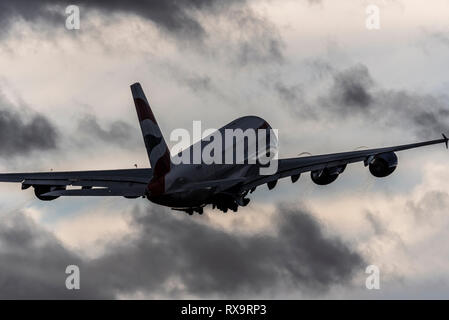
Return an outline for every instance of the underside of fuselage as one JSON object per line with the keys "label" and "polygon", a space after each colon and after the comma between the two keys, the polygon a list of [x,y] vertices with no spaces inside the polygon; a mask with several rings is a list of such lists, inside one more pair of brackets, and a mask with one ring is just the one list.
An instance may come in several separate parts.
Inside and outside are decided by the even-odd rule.
{"label": "underside of fuselage", "polygon": [[184,211],[189,214],[196,212],[202,215],[204,206],[211,205],[214,210],[216,208],[224,212],[232,211],[237,212],[239,206],[245,206],[251,201],[245,197],[247,193],[241,195],[229,193],[224,193],[212,194],[205,198],[202,190],[195,190],[191,198],[186,201],[186,199],[178,194],[172,194],[156,197],[148,197],[149,200],[157,204],[169,207],[174,210]]}
{"label": "underside of fuselage", "polygon": [[[245,177],[253,175],[255,171],[255,166],[251,165],[236,165],[233,172],[232,176],[239,178],[223,179],[223,184],[212,179],[202,180],[195,180],[194,185],[204,185],[197,188],[193,187],[189,187],[189,183],[178,185],[167,192],[159,195],[147,195],[148,200],[157,204],[169,207],[175,210],[185,211],[190,214],[194,212],[203,213],[203,208],[208,205],[226,212],[229,210],[236,212],[239,206],[244,206],[249,203],[249,199],[245,198],[248,192],[239,192],[240,183]],[[217,165],[209,165],[216,168],[208,168],[219,173],[229,172],[229,168],[217,168]],[[229,187],[224,184],[228,183]],[[192,170],[195,170],[192,165]]]}

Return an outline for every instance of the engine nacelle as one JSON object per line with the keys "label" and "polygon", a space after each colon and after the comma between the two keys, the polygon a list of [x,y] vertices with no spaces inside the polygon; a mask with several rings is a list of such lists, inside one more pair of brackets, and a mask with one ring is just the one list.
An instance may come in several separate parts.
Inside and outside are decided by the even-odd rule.
{"label": "engine nacelle", "polygon": [[34,192],[36,196],[39,200],[46,201],[50,201],[59,198],[59,196],[43,196],[43,194],[53,191],[58,190],[64,190],[67,188],[64,186],[57,186],[39,185],[34,185]]}
{"label": "engine nacelle", "polygon": [[389,175],[396,169],[398,162],[398,158],[394,152],[390,152],[384,153],[378,155],[371,161],[369,165],[369,169],[372,175],[376,177],[385,177]]}
{"label": "engine nacelle", "polygon": [[319,170],[311,171],[311,178],[314,183],[318,185],[325,185],[329,184],[333,182],[338,178],[339,174],[343,172],[345,170],[346,166],[347,165],[343,165],[341,166],[326,168]]}

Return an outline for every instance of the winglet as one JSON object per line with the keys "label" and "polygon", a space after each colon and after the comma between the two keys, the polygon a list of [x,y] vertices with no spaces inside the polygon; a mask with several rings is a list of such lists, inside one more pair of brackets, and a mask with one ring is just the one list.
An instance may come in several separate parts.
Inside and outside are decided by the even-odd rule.
{"label": "winglet", "polygon": [[448,149],[448,144],[449,140],[443,132],[442,134],[443,138],[447,149]]}

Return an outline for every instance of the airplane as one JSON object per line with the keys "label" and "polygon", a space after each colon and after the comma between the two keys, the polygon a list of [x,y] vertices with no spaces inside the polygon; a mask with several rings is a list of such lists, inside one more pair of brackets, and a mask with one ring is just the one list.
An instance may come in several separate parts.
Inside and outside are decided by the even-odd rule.
{"label": "airplane", "polygon": [[[183,163],[175,164],[142,88],[138,82],[130,86],[151,168],[140,168],[112,170],[20,173],[0,174],[0,182],[10,182],[21,183],[22,190],[32,187],[37,198],[44,201],[51,201],[63,196],[120,196],[133,199],[143,197],[154,203],[191,214],[196,213],[203,214],[203,208],[208,205],[225,212],[229,210],[235,211],[249,203],[248,193],[254,192],[257,187],[266,184],[269,190],[273,189],[281,178],[289,177],[293,183],[297,181],[302,173],[310,172],[312,181],[319,185],[327,185],[335,181],[349,163],[362,162],[372,175],[380,178],[388,176],[396,169],[398,162],[396,152],[424,146],[445,143],[447,149],[449,139],[442,133],[443,138],[421,142],[396,146],[328,154],[278,159],[276,171],[268,176],[260,173],[261,163],[225,164],[187,164]],[[220,129],[221,134],[226,129],[272,129],[266,120],[256,116],[246,116],[234,120]],[[207,143],[208,139],[202,139],[182,152],[193,150],[198,143],[202,149]]]}

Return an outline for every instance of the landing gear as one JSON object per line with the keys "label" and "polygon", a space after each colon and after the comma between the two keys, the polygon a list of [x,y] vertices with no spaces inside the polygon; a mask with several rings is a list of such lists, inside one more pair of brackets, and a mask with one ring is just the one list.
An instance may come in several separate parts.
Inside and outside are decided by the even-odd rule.
{"label": "landing gear", "polygon": [[[225,213],[226,213],[230,210],[237,213],[239,206],[243,207],[249,205],[250,199],[245,197],[248,192],[237,195],[229,193],[222,193],[217,195],[208,203],[212,205],[212,209],[218,209]],[[195,213],[202,215],[204,212],[204,208],[205,204],[197,207],[177,208],[171,208],[174,210],[185,211],[188,215],[192,215]]]}
{"label": "landing gear", "polygon": [[184,209],[176,208],[171,208],[174,210],[182,211],[186,212],[190,216],[194,214],[195,212],[201,215],[202,215],[204,211],[203,212],[203,207],[194,207],[190,208],[182,208]]}
{"label": "landing gear", "polygon": [[233,210],[232,211],[237,213],[239,206],[247,206],[251,199],[245,198],[247,192],[243,194],[238,196],[237,196],[233,194],[225,194],[223,193],[216,196],[213,200],[212,205],[213,209],[217,208],[225,213],[229,210]]}

